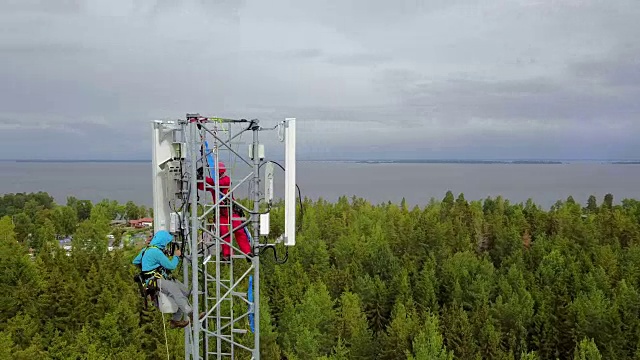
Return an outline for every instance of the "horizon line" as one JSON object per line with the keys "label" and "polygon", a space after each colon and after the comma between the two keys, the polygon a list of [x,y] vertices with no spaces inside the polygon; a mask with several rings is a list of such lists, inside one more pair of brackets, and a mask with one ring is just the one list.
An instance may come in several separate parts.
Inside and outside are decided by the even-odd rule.
{"label": "horizon line", "polygon": [[[569,161],[590,161],[613,162],[640,162],[640,159],[593,158],[591,159],[569,158],[476,158],[418,158],[414,159],[410,158],[404,158],[382,159],[378,158],[360,159],[346,159],[328,158],[324,159],[302,158],[298,158],[297,161],[322,161],[345,162],[466,162],[494,162],[499,161],[506,162],[521,161],[525,162],[530,161],[545,162],[556,161],[554,162]],[[152,162],[152,159],[49,159],[27,158],[25,159],[0,159],[0,162],[47,162],[51,163],[60,162],[107,162],[118,163],[116,162],[147,163]],[[284,159],[274,159],[271,161],[284,161]]]}

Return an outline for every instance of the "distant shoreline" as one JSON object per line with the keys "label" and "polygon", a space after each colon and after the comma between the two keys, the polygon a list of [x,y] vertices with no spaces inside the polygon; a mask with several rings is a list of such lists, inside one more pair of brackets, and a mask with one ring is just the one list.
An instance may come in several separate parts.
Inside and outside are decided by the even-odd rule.
{"label": "distant shoreline", "polygon": [[[377,160],[373,159],[369,160],[336,159],[316,160],[299,159],[300,162],[342,162],[364,164],[526,164],[540,165],[580,163],[594,163],[624,165],[640,165],[640,160],[631,160],[627,161],[615,160],[521,160],[517,159],[511,160],[483,160],[461,159],[406,159],[384,160]],[[0,161],[1,162],[30,163],[151,163],[153,160],[124,160],[120,159],[116,160],[100,159],[76,160],[66,160],[62,159],[58,160],[34,159],[5,159]],[[273,161],[283,161],[280,159],[274,159]]]}
{"label": "distant shoreline", "polygon": [[578,163],[605,164],[628,165],[636,165],[640,164],[640,161],[625,161],[603,160],[459,160],[453,159],[451,160],[364,160],[354,161],[355,163],[372,164],[508,164],[531,165],[556,165]]}
{"label": "distant shoreline", "polygon": [[553,160],[363,160],[356,163],[379,164],[399,163],[404,164],[562,164],[565,162]]}
{"label": "distant shoreline", "polygon": [[102,160],[98,159],[92,160],[50,160],[28,159],[20,159],[18,160],[0,160],[1,161],[21,163],[151,163],[151,160]]}

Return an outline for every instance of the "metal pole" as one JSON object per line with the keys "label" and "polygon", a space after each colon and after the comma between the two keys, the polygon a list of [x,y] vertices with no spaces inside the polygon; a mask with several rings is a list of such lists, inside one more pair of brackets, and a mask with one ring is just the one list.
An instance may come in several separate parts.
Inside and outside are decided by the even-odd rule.
{"label": "metal pole", "polygon": [[[220,283],[222,269],[221,264],[221,245],[218,237],[221,235],[220,224],[221,226],[220,215],[220,208],[221,204],[219,199],[221,194],[220,179],[218,168],[220,160],[219,158],[218,143],[218,139],[214,138],[214,144],[213,149],[215,149],[214,158],[214,164],[208,165],[214,167],[211,169],[211,177],[213,178],[215,190],[212,199],[215,209],[216,228],[215,232],[216,236],[215,256],[216,272],[216,302],[220,301],[221,295],[221,281]],[[216,321],[216,331],[217,335],[216,342],[216,351],[218,360],[222,359],[222,330],[221,332],[222,320],[221,307],[217,307],[215,311]]]}
{"label": "metal pole", "polygon": [[[190,286],[189,278],[188,274],[189,266],[188,262],[184,260],[185,258],[186,249],[181,249],[182,252],[184,252],[182,257],[183,273],[184,284],[188,289]],[[190,358],[191,350],[188,345],[190,344],[190,333],[185,329],[184,333],[185,355],[185,360],[189,360]],[[189,136],[187,134],[187,126],[183,123],[181,126],[181,128],[183,139],[186,142],[185,147],[187,152],[191,152],[191,147],[187,148]],[[187,207],[185,206],[181,214],[182,222],[187,222],[181,226],[181,231],[183,235],[186,233],[183,231],[188,229],[189,224],[186,220],[187,220],[186,213]],[[185,191],[192,187],[192,182],[187,183],[182,181],[183,191]],[[187,155],[184,164],[188,164],[188,161],[192,159],[192,154]],[[181,199],[184,199],[184,192],[181,197]]]}
{"label": "metal pole", "polygon": [[[228,279],[229,289],[232,289],[235,283],[234,278],[234,265],[233,254],[236,253],[230,245],[234,243],[235,235],[233,227],[233,222],[234,214],[232,205],[234,196],[230,195],[229,201],[228,205],[220,205],[225,207],[228,215],[228,222],[227,226],[229,237],[228,237],[230,248],[231,259],[228,268]],[[234,335],[234,327],[236,319],[234,317],[233,311],[234,297],[232,293],[228,298],[228,302],[229,310],[228,314],[229,318],[229,324],[228,328],[230,343],[229,342],[230,347],[229,351],[231,359],[235,359],[235,353],[236,349]],[[232,162],[233,152],[231,137],[233,133],[232,131],[233,127],[230,125],[227,130],[227,137],[226,142],[230,151],[227,163],[231,165],[231,168],[235,167]],[[226,189],[228,193],[232,194],[233,188]],[[227,176],[231,177],[231,172]],[[239,157],[236,153],[236,159]]]}
{"label": "metal pole", "polygon": [[254,344],[253,359],[260,360],[260,338],[259,323],[260,319],[259,314],[259,257],[257,254],[259,250],[257,246],[259,245],[259,218],[260,202],[258,194],[259,184],[260,179],[259,174],[260,157],[259,156],[259,144],[258,135],[259,127],[256,119],[256,123],[253,127],[253,145],[252,149],[253,155],[253,186],[251,195],[253,200],[253,214],[251,215],[253,222],[253,237],[252,252],[253,254],[252,261],[254,268],[254,290]]}
{"label": "metal pole", "polygon": [[[208,267],[208,263],[203,263],[202,268],[203,266],[203,309],[208,312],[209,306],[209,296]],[[204,181],[207,167],[207,155],[204,150],[204,142],[202,140],[206,133],[203,129],[199,129],[199,137],[200,141],[198,142],[199,148],[198,158],[202,159],[203,179]],[[209,348],[209,336],[207,336],[206,330],[209,330],[209,320],[207,316],[203,320],[204,323],[202,327],[204,337],[203,338],[203,357],[208,360]],[[206,216],[203,219],[203,224],[206,229],[210,226]],[[204,247],[204,243],[205,233],[203,232],[202,242]],[[207,254],[203,252],[203,258],[207,258]],[[205,188],[204,195],[206,199],[207,192]]]}
{"label": "metal pole", "polygon": [[198,317],[199,313],[198,298],[198,256],[197,245],[199,225],[198,220],[197,181],[197,174],[196,169],[197,163],[197,129],[195,123],[189,123],[190,130],[189,134],[190,148],[190,155],[191,190],[190,194],[191,212],[191,226],[190,237],[191,242],[190,251],[192,271],[192,304],[193,308],[191,321],[192,333],[192,354],[195,359],[200,359],[199,342],[199,336],[200,326]]}

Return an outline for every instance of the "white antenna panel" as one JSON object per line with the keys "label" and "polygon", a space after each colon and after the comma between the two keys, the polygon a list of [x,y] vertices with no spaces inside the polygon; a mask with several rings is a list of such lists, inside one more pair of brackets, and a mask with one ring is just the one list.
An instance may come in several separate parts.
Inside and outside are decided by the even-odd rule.
{"label": "white antenna panel", "polygon": [[266,166],[265,175],[265,192],[264,190],[265,201],[271,204],[273,199],[274,181],[274,166],[272,162],[268,162],[265,166]]}
{"label": "white antenna panel", "polygon": [[285,246],[291,246],[295,245],[295,233],[296,211],[296,145],[296,135],[295,118],[287,118],[285,121],[285,225],[284,242]]}
{"label": "white antenna panel", "polygon": [[161,230],[170,230],[171,212],[169,205],[169,200],[174,196],[175,188],[172,162],[176,149],[174,145],[173,132],[171,128],[167,129],[165,124],[159,121],[155,121],[152,125],[153,126],[152,141],[152,150],[153,198],[154,232]]}
{"label": "white antenna panel", "polygon": [[266,236],[269,234],[270,226],[270,215],[271,214],[268,213],[264,214],[260,214],[260,235],[262,236]]}

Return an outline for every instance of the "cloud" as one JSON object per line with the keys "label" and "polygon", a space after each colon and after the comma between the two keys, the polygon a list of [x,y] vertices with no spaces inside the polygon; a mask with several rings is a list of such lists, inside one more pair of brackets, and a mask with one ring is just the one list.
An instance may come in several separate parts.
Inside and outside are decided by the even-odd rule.
{"label": "cloud", "polygon": [[626,48],[623,52],[614,57],[597,60],[581,61],[570,65],[569,71],[577,80],[581,80],[616,91],[627,91],[638,90],[640,87],[640,50],[631,51]]}
{"label": "cloud", "polygon": [[268,127],[287,117],[298,117],[300,153],[307,157],[404,156],[433,157],[508,156],[531,157],[640,157],[640,148],[634,140],[639,135],[640,51],[635,38],[639,30],[640,5],[630,0],[486,1],[333,1],[322,2],[201,0],[183,1],[86,1],[0,0],[0,151],[11,156],[38,156],[35,141],[47,143],[49,157],[149,157],[149,120],[182,117],[188,112],[239,118],[259,118]]}
{"label": "cloud", "polygon": [[526,120],[534,120],[540,122],[563,122],[568,121],[578,125],[587,122],[612,121],[616,122],[634,120],[640,112],[640,105],[636,100],[640,92],[640,87],[632,87],[624,89],[618,89],[602,83],[598,86],[589,86],[592,78],[569,77],[564,79],[553,78],[506,81],[476,80],[470,79],[452,79],[435,82],[422,82],[418,80],[415,85],[402,90],[403,103],[410,107],[426,107],[432,109],[434,116],[441,114],[454,121],[465,121],[474,117],[493,119],[509,119],[515,122]]}

